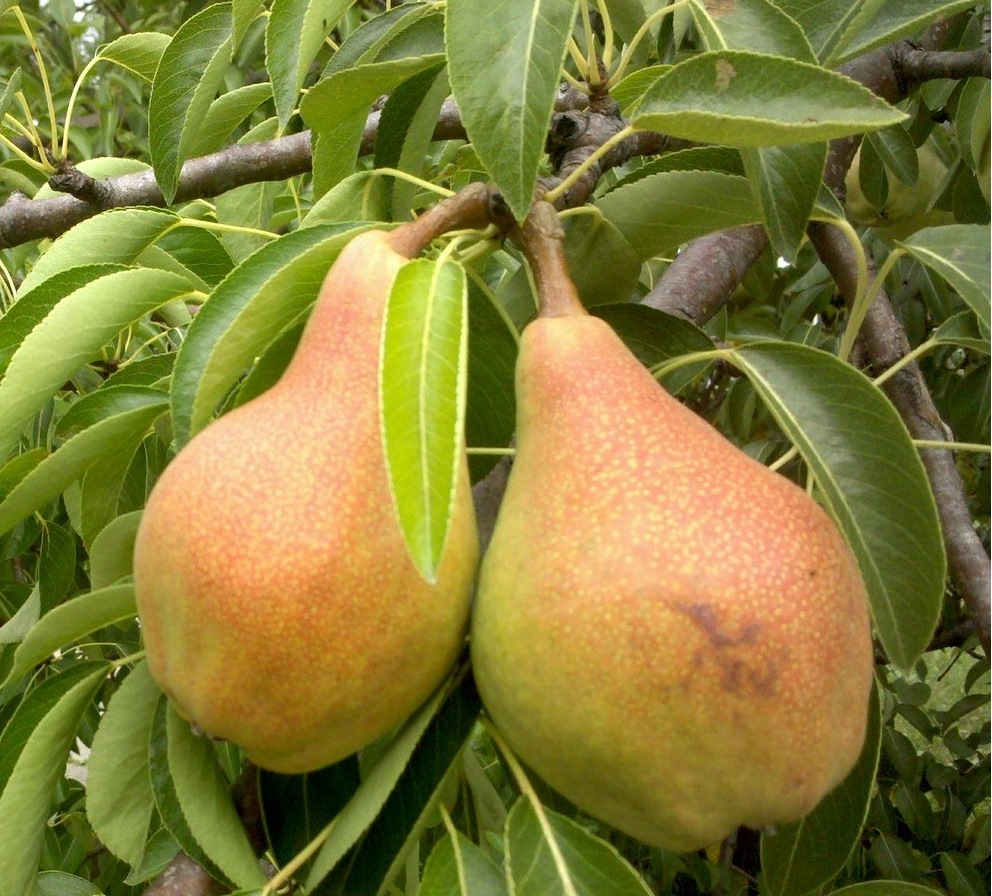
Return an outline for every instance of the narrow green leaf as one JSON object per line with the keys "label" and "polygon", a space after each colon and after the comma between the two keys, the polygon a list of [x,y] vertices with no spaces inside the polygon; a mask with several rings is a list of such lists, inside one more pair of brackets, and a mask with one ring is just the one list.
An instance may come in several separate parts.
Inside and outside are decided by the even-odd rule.
{"label": "narrow green leaf", "polygon": [[37,569],[37,582],[40,589],[42,613],[46,613],[63,602],[74,588],[77,570],[77,538],[69,527],[49,520],[42,532],[42,537]]}
{"label": "narrow green leaf", "polygon": [[327,272],[341,248],[359,228],[346,224],[307,228],[292,232],[263,247],[234,269],[217,287],[194,319],[178,352],[173,375],[171,396],[174,433],[178,446],[182,445],[211,419],[217,407],[256,357],[297,316],[313,302]]}
{"label": "narrow green leaf", "polygon": [[[899,2],[867,3],[852,20],[836,46],[832,48],[826,62],[832,66],[890,43],[900,38],[917,36],[931,23],[971,8],[976,4],[963,0],[899,0]],[[852,9],[858,9],[859,4],[851,4]]]}
{"label": "narrow green leaf", "polygon": [[148,208],[122,208],[107,211],[81,222],[59,237],[37,261],[24,279],[19,289],[19,295],[24,296],[44,281],[63,271],[79,267],[82,275],[89,268],[98,264],[130,265],[151,245],[178,222],[178,217],[170,211]]}
{"label": "narrow green leaf", "polygon": [[[0,628],[0,645],[20,643],[27,634],[37,623],[41,615],[41,605],[40,586],[36,584],[28,596],[13,615]],[[0,788],[2,788],[2,776],[0,776]]]}
{"label": "narrow green leaf", "polygon": [[87,763],[87,817],[100,841],[116,856],[135,868],[141,863],[155,805],[149,775],[149,741],[152,723],[160,692],[150,674],[147,663],[143,662],[130,671],[110,700],[97,729]]}
{"label": "narrow green leaf", "polygon": [[85,474],[92,465],[106,458],[119,458],[127,445],[134,445],[142,439],[157,418],[168,412],[164,402],[160,404],[141,408],[117,415],[92,426],[72,438],[32,469],[0,503],[0,533],[8,531],[28,515],[44,506]]}
{"label": "narrow green leaf", "polygon": [[313,132],[314,197],[318,198],[354,171],[369,108],[376,99],[421,72],[444,62],[444,54],[434,53],[429,55],[388,60],[341,70],[325,78],[309,90],[300,104],[301,115]]}
{"label": "narrow green leaf", "polygon": [[545,896],[550,893],[566,892],[563,888],[563,878],[566,874],[578,896],[647,896],[651,892],[642,878],[611,844],[595,836],[572,819],[548,809],[544,809],[564,865],[559,865],[548,843],[533,806],[526,797],[520,797],[511,809],[507,819],[505,834],[507,873],[514,896]]}
{"label": "narrow green leaf", "polygon": [[164,694],[160,694],[154,710],[149,741],[149,776],[157,811],[165,827],[183,851],[219,881],[227,882],[224,874],[206,853],[192,834],[177,794],[170,767],[169,744],[169,719],[174,714]]}
{"label": "narrow green leaf", "polygon": [[232,8],[233,18],[233,50],[239,48],[241,43],[263,6],[261,0],[233,0]]}
{"label": "narrow green leaf", "polygon": [[149,269],[135,269],[114,272],[92,280],[62,299],[24,339],[11,358],[0,386],[0,455],[5,454],[17,441],[23,428],[31,419],[77,370],[98,355],[102,347],[121,331],[162,305],[188,292],[187,280],[177,275]]}
{"label": "narrow green leaf", "polygon": [[905,241],[897,243],[923,264],[943,277],[958,293],[975,313],[982,335],[988,340],[992,326],[990,315],[990,297],[992,278],[992,253],[990,249],[990,229],[989,225],[965,224],[928,228],[918,231]]}
{"label": "narrow green leaf", "polygon": [[[427,69],[400,85],[391,93],[382,111],[377,132],[374,163],[375,167],[393,168],[407,172],[417,177],[423,177],[428,163],[430,146],[442,104],[450,92],[444,65],[439,63],[435,68]],[[419,188],[414,182],[391,178],[386,181],[391,195],[389,220],[404,221],[410,217]]]}
{"label": "narrow green leaf", "polygon": [[742,148],[740,151],[755,199],[761,209],[766,229],[774,251],[787,261],[794,264],[804,239],[809,218],[815,208],[827,156],[827,143],[810,143],[776,147]]}
{"label": "narrow green leaf", "polygon": [[167,393],[157,388],[140,385],[105,385],[75,401],[58,421],[55,432],[55,442],[62,442],[93,425],[118,414],[147,407],[160,406],[168,401]]}
{"label": "narrow green leaf", "polygon": [[365,777],[362,784],[336,818],[331,831],[323,845],[317,853],[305,883],[305,889],[309,891],[323,880],[359,839],[380,812],[404,771],[417,745],[440,706],[445,694],[442,687],[405,723]]}
{"label": "narrow green leaf", "polygon": [[284,130],[295,110],[299,94],[311,65],[327,36],[354,0],[273,0],[265,34],[266,66],[272,85],[280,130]]}
{"label": "narrow green leaf", "polygon": [[[18,896],[33,891],[57,784],[64,771],[67,754],[75,741],[80,719],[109,670],[108,664],[101,662],[79,664],[67,672],[51,677],[52,688],[36,688],[19,707],[8,727],[17,719],[29,715],[35,700],[44,700],[44,714],[32,720],[29,730],[20,729],[19,734],[24,737],[0,794],[0,875],[0,893]],[[6,755],[7,730],[0,746],[0,754]]]}
{"label": "narrow green leaf", "polygon": [[474,682],[469,675],[463,675],[430,722],[389,797],[360,844],[325,884],[336,892],[360,894],[383,894],[401,872],[408,857],[430,825],[436,823],[438,806],[466,745],[476,726],[481,704]]}
{"label": "narrow green leaf", "polygon": [[744,147],[820,142],[891,125],[906,118],[906,114],[884,102],[862,85],[835,72],[792,59],[738,50],[724,50],[703,52],[673,66],[655,82],[638,105],[630,124],[638,129],[660,131],[679,138]]}
{"label": "narrow green leaf", "polygon": [[598,200],[597,205],[607,221],[614,225],[643,260],[673,251],[681,245],[701,235],[730,227],[761,222],[761,214],[746,178],[717,171],[676,171],[657,173],[620,186]]}
{"label": "narrow green leaf", "polygon": [[577,8],[577,0],[501,0],[484,4],[473,0],[449,0],[446,7],[445,36],[451,86],[467,133],[477,154],[519,221],[525,218],[531,204],[567,46]]}
{"label": "narrow green leaf", "polygon": [[153,81],[148,110],[149,150],[158,183],[168,204],[174,200],[183,163],[189,158],[188,149],[195,140],[203,117],[221,86],[230,60],[233,31],[232,5],[229,1],[209,5],[185,21],[177,31],[163,53]]}
{"label": "narrow green leaf", "polygon": [[151,82],[161,58],[171,39],[168,35],[157,32],[137,32],[123,35],[103,46],[97,53],[97,59],[111,62],[117,66],[133,73],[147,82]]}
{"label": "narrow green leaf", "polygon": [[20,89],[22,78],[22,72],[20,67],[16,67],[8,78],[0,95],[0,117],[6,114],[12,106],[17,93]]}
{"label": "narrow green leaf", "polygon": [[394,282],[385,311],[380,352],[380,389],[382,433],[392,495],[408,547],[420,574],[429,582],[435,581],[449,528],[462,452],[467,357],[466,284],[464,271],[456,262],[415,259],[403,265]]}
{"label": "narrow green leaf", "polygon": [[228,878],[244,888],[264,886],[265,878],[239,818],[231,794],[231,787],[219,765],[211,740],[205,736],[194,734],[189,723],[170,708],[167,723],[169,768],[177,797],[192,834],[204,851]]}
{"label": "narrow green leaf", "polygon": [[242,86],[228,92],[214,100],[204,114],[186,151],[189,158],[193,158],[209,154],[220,150],[236,128],[264,103],[272,98],[272,88],[270,84],[264,82]]}
{"label": "narrow green leaf", "polygon": [[25,636],[15,651],[13,666],[6,678],[0,683],[0,687],[7,685],[60,649],[76,643],[92,632],[121,621],[133,618],[136,612],[132,584],[110,587],[75,597],[44,614]]}
{"label": "narrow green leaf", "polygon": [[861,836],[877,772],[881,739],[881,709],[878,687],[873,685],[865,743],[857,763],[844,781],[823,799],[811,813],[799,822],[778,826],[774,831],[763,833],[761,840],[761,866],[765,885],[772,896],[789,896],[817,891],[841,871]]}
{"label": "narrow green leaf", "polygon": [[454,831],[454,837],[446,835],[433,849],[425,865],[418,896],[507,896],[507,887],[501,872],[481,848],[459,831]]}
{"label": "narrow green leaf", "polygon": [[767,342],[738,347],[731,354],[787,436],[794,442],[815,477],[825,503],[853,549],[866,584],[878,635],[891,661],[908,669],[930,641],[943,601],[946,560],[935,503],[923,465],[902,420],[881,391],[860,372],[825,352],[798,344]]}

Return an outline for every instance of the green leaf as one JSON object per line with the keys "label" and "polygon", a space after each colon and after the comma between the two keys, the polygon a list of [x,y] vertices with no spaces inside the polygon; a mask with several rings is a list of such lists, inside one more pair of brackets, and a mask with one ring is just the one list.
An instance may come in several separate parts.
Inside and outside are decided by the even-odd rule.
{"label": "green leaf", "polygon": [[170,766],[169,743],[170,717],[174,714],[164,694],[160,694],[154,710],[149,741],[149,776],[157,811],[165,827],[186,854],[203,867],[212,876],[223,882],[227,882],[223,873],[206,853],[192,833],[178,797]]}
{"label": "green leaf", "polygon": [[900,0],[896,2],[873,2],[860,7],[853,3],[850,8],[858,10],[858,14],[852,18],[837,46],[832,48],[826,62],[832,66],[903,38],[917,36],[931,23],[971,8],[975,5],[964,0]]}
{"label": "green leaf", "polygon": [[886,0],[869,0],[859,3],[852,3],[848,0],[822,0],[816,3],[811,3],[807,0],[777,0],[776,5],[799,23],[817,55],[822,60],[829,57],[833,48],[848,30],[852,22],[862,10],[876,8]]}
{"label": "green leaf", "polygon": [[805,62],[816,63],[816,56],[808,39],[797,22],[768,0],[737,0],[733,3],[707,3],[695,0],[690,8],[707,50],[740,49],[792,58]]}
{"label": "green leaf", "polygon": [[770,896],[789,896],[814,892],[834,878],[844,866],[861,835],[877,772],[881,737],[881,710],[878,687],[873,686],[865,743],[857,763],[844,781],[828,794],[810,814],[798,822],[777,826],[776,831],[763,833],[761,840],[761,865],[764,882]]}
{"label": "green leaf", "polygon": [[151,83],[160,60],[171,39],[168,35],[157,32],[137,32],[122,35],[101,48],[96,55],[97,59],[111,62],[117,66],[133,73],[147,82]]}
{"label": "green leaf", "polygon": [[324,879],[361,837],[371,823],[379,814],[406,768],[417,745],[438,710],[444,696],[444,688],[441,688],[405,723],[365,776],[362,784],[332,823],[333,827],[316,856],[305,882],[305,890],[309,891]]}
{"label": "green leaf", "polygon": [[242,86],[224,94],[214,100],[204,114],[186,151],[187,157],[192,158],[206,155],[220,150],[233,131],[258,108],[272,98],[272,88],[270,84],[264,82]]}
{"label": "green leaf", "polygon": [[450,81],[465,129],[477,154],[518,220],[524,220],[533,200],[538,170],[561,76],[561,71],[577,7],[577,0],[502,0],[483,4],[473,0],[447,0],[445,34]]}
{"label": "green leaf", "polygon": [[351,5],[354,0],[273,0],[265,34],[265,51],[266,67],[271,81],[280,130],[284,131],[296,108],[298,96],[311,66],[326,37]]}
{"label": "green leaf", "polygon": [[506,896],[507,888],[501,872],[480,847],[456,830],[453,836],[449,834],[437,843],[426,863],[417,896],[500,896]]}
{"label": "green leaf", "polygon": [[0,880],[4,894],[29,894],[33,889],[57,786],[64,771],[67,755],[75,741],[80,720],[100,685],[105,681],[110,666],[104,662],[78,663],[67,671],[53,676],[31,691],[20,705],[0,738],[0,754],[7,769],[0,769],[0,843]]}
{"label": "green leaf", "polygon": [[[265,770],[260,771],[258,792],[263,814],[266,836],[277,864],[281,866],[293,860],[333,819],[357,790],[361,782],[358,754],[353,754],[338,762],[306,774],[285,775]],[[309,865],[305,865],[297,878],[306,872]]]}
{"label": "green leaf", "polygon": [[792,59],[738,50],[722,50],[703,52],[673,66],[648,90],[635,112],[630,124],[638,130],[654,130],[685,139],[744,147],[820,142],[891,125],[905,119],[906,115],[883,101],[862,85],[837,73]]}
{"label": "green leaf", "polygon": [[103,896],[103,891],[94,884],[74,875],[59,871],[45,871],[39,873],[36,878],[37,892],[38,896]]}
{"label": "green leaf", "polygon": [[407,545],[420,575],[434,583],[447,539],[462,457],[467,351],[467,291],[464,270],[456,262],[415,259],[402,265],[390,292],[384,317],[380,355],[380,389],[382,434],[391,491]]}
{"label": "green leaf", "polygon": [[46,613],[65,599],[74,588],[77,569],[76,537],[68,526],[49,521],[43,530],[37,569],[37,582],[40,589],[42,613]]}
{"label": "green leaf", "polygon": [[163,54],[154,76],[148,110],[148,136],[149,150],[157,181],[168,204],[175,199],[183,164],[189,157],[189,147],[195,142],[203,118],[223,82],[230,61],[233,29],[232,5],[228,1],[209,5],[185,21],[176,32]]}
{"label": "green leaf", "polygon": [[437,808],[444,796],[466,744],[476,726],[481,704],[474,682],[468,674],[463,676],[432,719],[389,797],[363,839],[346,862],[342,862],[325,886],[355,896],[377,896],[384,893],[390,882],[396,880],[409,856],[426,830],[437,821]]}
{"label": "green leaf", "polygon": [[742,148],[740,151],[755,199],[761,209],[766,231],[774,251],[791,264],[795,264],[799,250],[805,238],[807,224],[816,204],[827,157],[827,143],[810,143],[776,147]]}
{"label": "green leaf", "polygon": [[745,373],[783,431],[797,447],[816,479],[825,504],[855,552],[869,595],[877,631],[887,655],[896,664],[908,669],[930,641],[943,601],[946,560],[935,503],[923,465],[902,420],[882,392],[861,373],[828,353],[798,344],[768,342],[738,347],[730,356]]}
{"label": "green leaf", "polygon": [[168,763],[177,798],[192,835],[204,851],[229,879],[244,888],[264,886],[265,878],[239,818],[231,794],[231,787],[219,765],[212,742],[208,737],[194,734],[189,723],[170,708],[167,720],[168,750]]}
{"label": "green leaf", "polygon": [[62,442],[95,424],[121,413],[154,406],[160,406],[168,400],[167,393],[157,388],[141,385],[105,385],[81,397],[73,403],[57,423],[55,433],[55,442]]}
{"label": "green leaf", "polygon": [[376,99],[421,72],[435,67],[444,61],[443,53],[372,63],[338,71],[325,78],[309,90],[300,104],[301,115],[313,132],[314,197],[318,198],[354,171],[369,108]]}
{"label": "green leaf", "polygon": [[598,200],[597,204],[605,219],[617,228],[643,261],[661,254],[673,252],[681,245],[701,235],[730,227],[761,222],[761,214],[746,178],[717,171],[682,171],[677,170],[657,173],[617,187]]}
{"label": "green leaf", "polygon": [[92,542],[89,549],[90,579],[91,589],[96,590],[111,585],[124,576],[132,574],[133,568],[133,548],[141,511],[134,511],[119,516],[105,526]]}
{"label": "green leaf", "polygon": [[212,419],[217,407],[256,357],[290,322],[313,302],[327,272],[343,245],[361,228],[345,224],[307,228],[292,232],[261,248],[233,270],[218,286],[193,320],[178,353],[173,374],[171,399],[175,440],[180,447]]}
{"label": "green leaf", "polygon": [[897,243],[920,262],[943,277],[958,293],[974,312],[977,317],[981,334],[988,340],[992,329],[990,318],[990,284],[992,280],[992,253],[990,249],[990,227],[985,225],[966,224],[927,228],[918,231],[906,240]]}
{"label": "green leaf", "polygon": [[132,669],[114,694],[100,720],[87,763],[87,817],[101,843],[116,856],[135,868],[141,863],[155,806],[149,775],[149,742],[154,714],[161,693],[152,678],[146,661]]}
{"label": "green leaf", "polygon": [[[17,93],[21,88],[22,74],[21,67],[16,67],[8,78],[0,95],[0,117],[6,114],[12,106]],[[0,9],[4,8],[0,5]]]}
{"label": "green leaf", "polygon": [[890,880],[877,880],[871,882],[856,884],[833,891],[832,896],[934,896],[935,891],[929,887],[902,881]]}
{"label": "green leaf", "polygon": [[136,613],[133,586],[128,584],[115,586],[75,597],[44,614],[28,632],[15,651],[13,667],[0,685],[5,686],[48,658],[57,650],[76,643],[94,631],[134,617]]}
{"label": "green leaf", "polygon": [[[594,307],[591,313],[606,320],[643,364],[649,367],[659,366],[665,362],[691,353],[713,350],[712,340],[694,324],[681,318],[639,303],[618,303]],[[678,393],[706,371],[712,365],[711,360],[680,366],[662,379],[663,384],[671,393]]]}
{"label": "green leaf", "polygon": [[235,49],[240,47],[247,32],[262,8],[262,0],[233,0],[233,45]]}
{"label": "green leaf", "polygon": [[[418,177],[424,177],[429,155],[429,151],[441,106],[449,94],[449,87],[444,65],[440,62],[436,67],[427,69],[397,87],[390,95],[382,110],[376,136],[374,167],[399,169]],[[390,193],[390,209],[389,220],[404,221],[410,217],[419,188],[417,184],[404,180],[390,178],[385,181]]]}
{"label": "green leaf", "polygon": [[0,533],[9,531],[28,515],[44,506],[86,473],[94,464],[109,458],[118,460],[127,450],[127,446],[134,446],[143,439],[156,419],[168,411],[163,399],[162,404],[143,407],[117,415],[92,426],[68,441],[31,470],[0,503]]}
{"label": "green leaf", "polygon": [[509,812],[504,836],[507,872],[512,892],[517,896],[546,896],[551,893],[566,893],[572,890],[578,896],[649,896],[650,892],[645,882],[612,845],[592,834],[572,819],[548,809],[543,809],[562,860],[558,863],[533,806],[526,797],[520,797]]}
{"label": "green leaf", "polygon": [[47,279],[67,269],[81,267],[81,274],[92,266],[99,264],[131,265],[140,254],[178,223],[179,219],[174,213],[165,210],[146,208],[122,208],[107,211],[79,223],[58,238],[36,262],[19,287],[19,295],[23,296]]}

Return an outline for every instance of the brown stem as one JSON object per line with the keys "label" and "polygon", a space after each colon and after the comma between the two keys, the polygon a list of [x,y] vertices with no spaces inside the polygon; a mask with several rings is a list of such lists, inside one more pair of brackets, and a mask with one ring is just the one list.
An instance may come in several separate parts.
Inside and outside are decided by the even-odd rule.
{"label": "brown stem", "polygon": [[586,314],[570,275],[563,245],[563,231],[554,206],[540,199],[533,206],[523,226],[514,230],[512,235],[523,251],[533,274],[537,295],[538,314],[542,317],[553,317]]}
{"label": "brown stem", "polygon": [[403,257],[414,258],[436,238],[449,231],[461,229],[479,229],[489,225],[493,215],[492,210],[495,194],[494,187],[475,181],[453,195],[442,200],[428,209],[415,219],[401,225],[390,233],[388,239],[393,249]]}
{"label": "brown stem", "polygon": [[[951,579],[964,602],[986,655],[990,656],[990,592],[992,588],[992,564],[973,525],[964,486],[950,450],[926,449],[920,453],[937,505]],[[950,432],[941,419],[918,364],[911,362],[886,381],[883,388],[915,439],[946,441]],[[904,329],[895,314],[885,290],[880,290],[869,310],[860,336],[864,352],[876,374],[886,370],[905,356],[911,348]],[[856,291],[854,251],[837,229],[824,224],[812,224],[809,233],[817,252],[849,303]]]}

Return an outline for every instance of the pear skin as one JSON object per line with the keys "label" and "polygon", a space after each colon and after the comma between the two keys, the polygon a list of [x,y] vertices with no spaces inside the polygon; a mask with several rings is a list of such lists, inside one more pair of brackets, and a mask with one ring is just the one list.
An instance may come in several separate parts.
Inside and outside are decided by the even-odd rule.
{"label": "pear skin", "polygon": [[864,744],[874,656],[865,591],[855,559],[830,518],[803,490],[746,455],[662,388],[604,321],[560,306],[529,324],[522,335],[517,365],[517,448],[505,496],[482,564],[471,632],[472,663],[485,709],[513,751],[543,779],[582,809],[645,843],[679,852],[707,847],[743,825],[757,828],[803,817],[850,772]]}
{"label": "pear skin", "polygon": [[349,242],[329,272],[293,360],[275,387],[206,426],[177,454],[154,487],[141,520],[135,547],[135,584],[142,631],[152,674],[179,710],[207,734],[236,743],[261,767],[284,773],[305,772],[339,760],[399,725],[444,680],[464,643],[479,547],[466,464],[462,465],[453,519],[435,584],[421,578],[408,552],[390,496],[378,414],[378,352],[385,302],[396,273],[406,259],[383,231],[366,231]]}

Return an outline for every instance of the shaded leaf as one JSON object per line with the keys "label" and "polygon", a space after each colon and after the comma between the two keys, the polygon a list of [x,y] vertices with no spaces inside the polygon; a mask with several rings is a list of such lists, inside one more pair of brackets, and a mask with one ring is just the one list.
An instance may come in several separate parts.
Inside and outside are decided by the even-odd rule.
{"label": "shaded leaf", "polygon": [[141,864],[155,806],[149,775],[149,742],[154,715],[160,694],[145,661],[132,669],[114,694],[100,720],[87,762],[87,818],[102,843],[116,856],[134,867]]}

